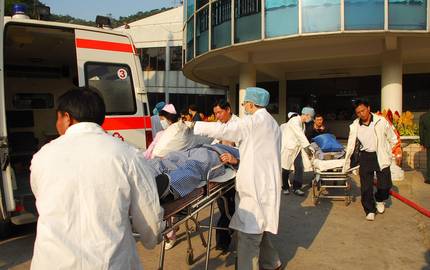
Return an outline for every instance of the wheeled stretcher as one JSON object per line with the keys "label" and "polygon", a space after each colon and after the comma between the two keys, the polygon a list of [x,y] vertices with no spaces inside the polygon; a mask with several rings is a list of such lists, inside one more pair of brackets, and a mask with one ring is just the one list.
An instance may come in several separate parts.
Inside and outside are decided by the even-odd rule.
{"label": "wheeled stretcher", "polygon": [[[179,228],[180,225],[185,224],[187,241],[188,246],[186,261],[190,266],[194,261],[193,249],[191,243],[191,233],[189,221],[194,223],[196,232],[198,232],[203,245],[206,249],[205,269],[208,269],[210,250],[212,238],[212,233],[213,229],[226,229],[213,227],[214,205],[217,199],[222,198],[225,193],[234,188],[234,180],[236,172],[233,168],[227,167],[224,174],[215,178],[210,177],[211,173],[225,164],[220,164],[210,169],[204,182],[202,180],[202,185],[198,187],[186,196],[162,205],[164,209],[164,219],[167,223],[166,228],[163,232],[163,240],[161,244],[161,248],[158,269],[163,269],[165,256],[165,240],[168,233]],[[201,228],[207,226],[201,226],[198,220],[198,214],[209,205],[210,209],[207,242],[206,241]],[[228,214],[228,209],[225,210]],[[172,217],[174,217],[173,221],[172,223]]]}
{"label": "wheeled stretcher", "polygon": [[[344,200],[347,207],[352,201],[351,192],[351,180],[349,172],[342,173],[342,169],[346,159],[321,160],[319,159],[314,159],[313,164],[315,175],[314,179],[312,181],[312,200],[314,205],[316,205],[320,198],[328,198],[338,200]],[[343,195],[334,195],[331,191],[335,190],[343,190]]]}

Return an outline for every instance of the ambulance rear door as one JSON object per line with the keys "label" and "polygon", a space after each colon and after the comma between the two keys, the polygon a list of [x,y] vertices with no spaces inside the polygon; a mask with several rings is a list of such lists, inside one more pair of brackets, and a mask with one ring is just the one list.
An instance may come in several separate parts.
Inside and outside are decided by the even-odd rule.
{"label": "ambulance rear door", "polygon": [[130,38],[125,35],[113,33],[100,32],[88,30],[76,29],[75,31],[78,71],[79,77],[79,86],[85,85],[97,89],[102,95],[106,105],[107,115],[104,123],[103,128],[111,133],[115,136],[132,144],[139,148],[146,148],[146,140],[145,131],[150,129],[150,117],[145,115],[144,107],[148,105],[142,102],[142,95],[146,95],[143,91],[143,87],[140,64],[136,60],[135,49]]}
{"label": "ambulance rear door", "polygon": [[0,237],[7,235],[7,225],[9,224],[10,216],[10,212],[14,211],[16,206],[13,195],[12,172],[9,160],[9,155],[7,135],[6,120],[5,98],[4,85],[4,9],[5,5],[3,0],[0,0],[0,25],[1,29],[0,40],[0,173]]}

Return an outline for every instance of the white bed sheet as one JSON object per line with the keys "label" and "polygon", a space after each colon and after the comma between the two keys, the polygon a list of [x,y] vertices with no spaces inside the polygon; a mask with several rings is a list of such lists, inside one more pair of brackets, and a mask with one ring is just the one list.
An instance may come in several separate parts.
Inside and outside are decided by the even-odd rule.
{"label": "white bed sheet", "polygon": [[[236,176],[236,170],[233,169],[229,167],[227,167],[224,174],[209,180],[210,182],[214,182],[221,183],[226,182],[232,179]],[[206,185],[207,184],[203,181],[201,181],[199,187],[202,187]]]}
{"label": "white bed sheet", "polygon": [[340,159],[326,160],[314,159],[313,162],[313,164],[315,172],[322,172],[337,168],[342,167],[343,167],[345,163],[345,159]]}

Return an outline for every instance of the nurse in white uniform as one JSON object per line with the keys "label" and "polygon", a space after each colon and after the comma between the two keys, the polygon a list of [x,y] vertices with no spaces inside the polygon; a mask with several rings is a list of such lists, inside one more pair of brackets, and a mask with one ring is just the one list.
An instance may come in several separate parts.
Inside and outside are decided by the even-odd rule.
{"label": "nurse in white uniform", "polygon": [[280,128],[275,120],[265,109],[269,102],[269,94],[265,89],[254,87],[248,87],[246,92],[243,104],[246,115],[243,119],[226,123],[218,123],[196,122],[194,129],[195,135],[203,135],[224,140],[239,142],[239,150],[241,159],[236,178],[236,211],[229,226],[238,232],[238,269],[244,270],[251,269],[278,269],[281,265],[277,251],[269,239],[278,232],[281,186],[281,164],[280,160],[281,138]]}

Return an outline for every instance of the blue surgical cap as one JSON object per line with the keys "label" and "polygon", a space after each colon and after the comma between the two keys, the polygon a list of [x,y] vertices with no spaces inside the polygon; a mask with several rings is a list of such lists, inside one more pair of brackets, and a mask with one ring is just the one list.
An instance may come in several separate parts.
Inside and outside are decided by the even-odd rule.
{"label": "blue surgical cap", "polygon": [[254,87],[250,87],[246,88],[246,94],[245,92],[244,102],[251,102],[258,106],[265,107],[269,104],[269,101],[270,95],[268,91],[262,88]]}
{"label": "blue surgical cap", "polygon": [[159,102],[156,104],[154,110],[153,108],[153,113],[154,115],[158,115],[158,114],[164,107],[166,105],[165,102],[161,101],[162,102]]}
{"label": "blue surgical cap", "polygon": [[302,110],[301,114],[303,115],[306,114],[310,115],[313,119],[315,115],[315,110],[311,107],[304,107]]}

